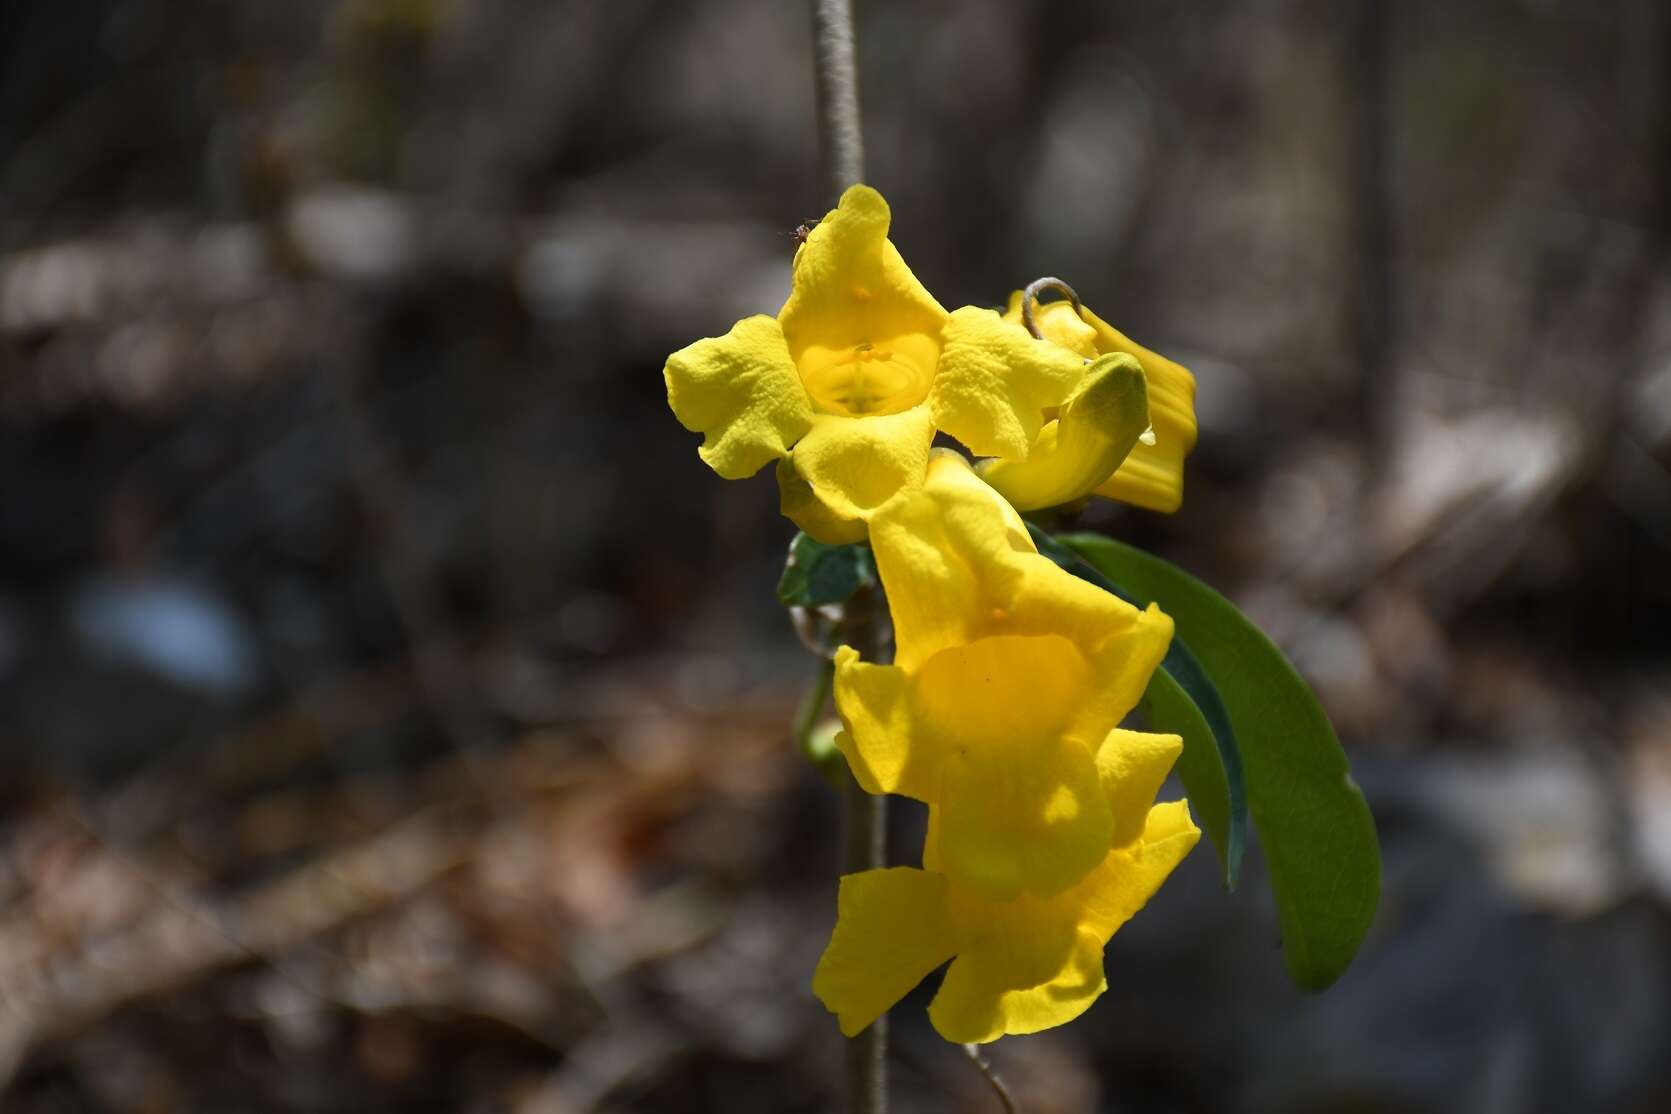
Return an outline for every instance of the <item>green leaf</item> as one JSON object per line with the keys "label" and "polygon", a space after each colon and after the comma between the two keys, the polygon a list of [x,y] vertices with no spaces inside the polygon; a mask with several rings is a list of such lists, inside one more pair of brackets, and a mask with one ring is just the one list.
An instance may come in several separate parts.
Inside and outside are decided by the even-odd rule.
{"label": "green leaf", "polygon": [[785,606],[815,607],[844,602],[861,588],[876,583],[876,572],[871,549],[861,544],[833,546],[816,541],[804,533],[797,533],[790,546],[787,560],[777,590],[778,599]]}
{"label": "green leaf", "polygon": [[[1175,634],[1165,659],[1152,677],[1138,708],[1153,730],[1180,735],[1185,746],[1175,767],[1196,815],[1218,854],[1224,870],[1226,890],[1234,891],[1238,886],[1247,822],[1246,799],[1241,760],[1236,738],[1220,694],[1184,640]],[[1132,598],[1080,555],[1031,522],[1028,529],[1039,551],[1064,569],[1140,607],[1148,604]]]}
{"label": "green leaf", "polygon": [[1098,534],[1076,534],[1060,538],[1116,584],[1139,599],[1156,601],[1170,615],[1220,692],[1236,732],[1245,769],[1250,814],[1264,850],[1280,922],[1288,971],[1298,986],[1316,991],[1334,982],[1354,957],[1373,919],[1380,892],[1380,859],[1374,823],[1331,725],[1310,689],[1271,641],[1221,595],[1170,563]]}
{"label": "green leaf", "polygon": [[1237,790],[1233,796],[1220,749],[1214,744],[1217,738],[1200,708],[1187,691],[1164,666],[1154,673],[1138,708],[1152,730],[1179,735],[1185,743],[1175,767],[1196,816],[1218,853],[1224,871],[1226,889],[1234,892],[1239,880],[1246,816],[1238,779]]}

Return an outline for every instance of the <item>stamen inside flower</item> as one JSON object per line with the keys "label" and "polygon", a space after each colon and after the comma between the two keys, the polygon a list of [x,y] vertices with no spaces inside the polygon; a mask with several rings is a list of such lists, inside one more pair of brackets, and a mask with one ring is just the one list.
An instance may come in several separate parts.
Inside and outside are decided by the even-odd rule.
{"label": "stamen inside flower", "polygon": [[938,361],[940,345],[936,338],[918,333],[833,348],[810,344],[801,353],[797,364],[802,382],[818,411],[856,417],[886,415],[902,412],[922,402],[927,397]]}

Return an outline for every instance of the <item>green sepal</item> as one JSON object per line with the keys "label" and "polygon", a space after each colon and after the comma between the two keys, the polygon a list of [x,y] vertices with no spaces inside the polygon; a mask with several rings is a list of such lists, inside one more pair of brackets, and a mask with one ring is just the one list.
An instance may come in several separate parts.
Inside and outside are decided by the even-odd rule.
{"label": "green sepal", "polygon": [[877,578],[873,555],[869,547],[861,544],[831,546],[817,541],[804,533],[797,533],[790,546],[784,569],[777,588],[778,599],[785,607],[817,607],[844,602],[862,588],[876,584]]}

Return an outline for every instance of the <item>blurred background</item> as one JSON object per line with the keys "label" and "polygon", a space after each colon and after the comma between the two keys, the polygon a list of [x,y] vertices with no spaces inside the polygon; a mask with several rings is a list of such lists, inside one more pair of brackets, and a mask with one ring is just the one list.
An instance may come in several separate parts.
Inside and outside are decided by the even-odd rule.
{"label": "blurred background", "polygon": [[[668,352],[782,303],[798,223],[820,212],[807,5],[766,0],[82,0],[0,6],[0,1106],[9,1111],[823,1111],[837,1108],[839,1038],[808,984],[834,916],[835,798],[788,743],[789,717],[813,670],[772,595],[787,540],[771,477],[721,482],[666,408],[660,367]],[[1354,968],[1320,998],[1287,986],[1259,866],[1230,898],[1202,849],[1108,949],[1110,990],[1079,1023],[992,1049],[1025,1111],[1641,1112],[1671,1109],[1671,18],[1659,1],[858,2],[859,55],[870,177],[894,205],[894,242],[944,304],[993,304],[1034,276],[1060,274],[1105,318],[1196,371],[1202,435],[1176,517],[1092,505],[1079,522],[1152,548],[1219,585],[1289,650],[1330,708],[1377,815],[1388,869],[1379,923]],[[921,990],[895,1012],[894,1093],[901,1111],[997,1111],[981,1077],[927,1027]],[[896,807],[897,857],[910,860],[916,815]]]}

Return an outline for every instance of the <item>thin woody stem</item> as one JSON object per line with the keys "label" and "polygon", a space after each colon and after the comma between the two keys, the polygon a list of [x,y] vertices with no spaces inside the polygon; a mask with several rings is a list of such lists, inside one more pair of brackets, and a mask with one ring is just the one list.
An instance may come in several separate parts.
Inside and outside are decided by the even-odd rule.
{"label": "thin woody stem", "polygon": [[[888,1018],[885,1012],[848,1042],[845,1052],[845,1073],[848,1108],[855,1114],[886,1114]],[[851,873],[885,866],[886,805],[884,797],[867,794],[849,774],[843,788],[845,823],[842,873]]]}
{"label": "thin woody stem", "polygon": [[[864,178],[863,142],[859,112],[851,0],[812,0],[820,145],[827,205],[833,208],[844,190]],[[843,790],[845,825],[842,868],[844,875],[885,866],[886,798],[868,794],[849,776]],[[885,1014],[847,1044],[845,1070],[849,1109],[855,1114],[886,1114],[887,1019]],[[873,645],[859,647],[866,657],[876,661],[879,637],[865,639]],[[873,621],[868,631],[877,631]]]}
{"label": "thin woody stem", "polygon": [[965,1044],[961,1047],[970,1060],[985,1078],[1003,1107],[1005,1114],[1020,1114],[1020,1109],[1009,1089],[983,1052],[978,1044]]}
{"label": "thin woody stem", "polygon": [[820,147],[827,204],[833,208],[843,191],[864,178],[864,155],[858,97],[853,26],[850,0],[812,0],[816,61],[816,91]]}
{"label": "thin woody stem", "polygon": [[[886,866],[886,796],[868,794],[848,771],[842,789],[844,821],[842,871],[844,875]],[[854,1114],[887,1114],[887,1084],[888,1018],[885,1012],[847,1043],[844,1064],[848,1109]],[[881,610],[886,605],[872,593],[861,593],[848,601],[849,624],[846,639],[868,661],[882,661],[886,636]]]}

